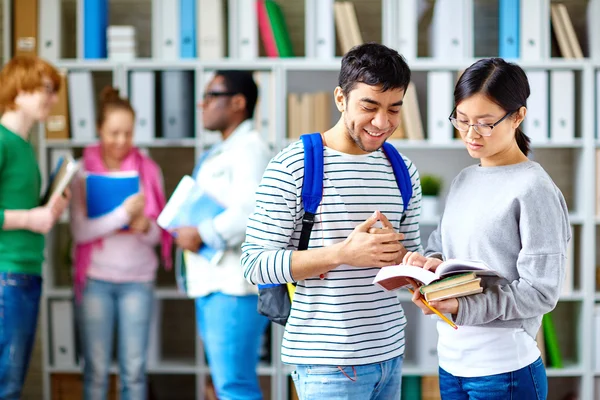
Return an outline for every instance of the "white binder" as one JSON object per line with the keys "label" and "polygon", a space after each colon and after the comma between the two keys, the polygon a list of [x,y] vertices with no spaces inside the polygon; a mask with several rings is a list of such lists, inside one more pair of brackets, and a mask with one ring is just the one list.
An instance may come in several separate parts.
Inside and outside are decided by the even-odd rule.
{"label": "white binder", "polygon": [[549,97],[548,82],[548,72],[544,70],[526,71],[530,87],[530,96],[527,101],[527,111],[525,119],[523,123],[523,131],[531,139],[532,143],[544,143],[549,141],[549,128],[548,101]]}
{"label": "white binder", "polygon": [[453,127],[448,118],[453,108],[453,94],[454,84],[452,71],[432,71],[427,74],[427,108],[428,112],[427,121],[427,138],[430,143],[449,143],[453,138]]}
{"label": "white binder", "polygon": [[132,105],[136,113],[136,119],[134,135],[134,142],[140,144],[147,144],[152,142],[155,138],[155,71],[132,71],[130,77],[130,96]]}
{"label": "white binder", "polygon": [[549,45],[550,37],[550,12],[548,0],[527,0],[525,1],[520,1],[520,48],[519,52],[522,60],[544,60],[550,57]]}
{"label": "white binder", "polygon": [[229,54],[231,58],[244,59],[253,59],[258,57],[258,30],[257,13],[255,0],[229,0],[229,25]]}
{"label": "white binder", "polygon": [[256,130],[261,133],[264,139],[272,145],[276,145],[276,130],[275,123],[277,119],[275,113],[276,113],[275,102],[275,85],[273,81],[273,73],[270,71],[256,71],[254,74],[254,79],[258,87],[258,100],[255,111],[254,118]]}
{"label": "white binder", "polygon": [[203,60],[210,60],[219,59],[225,57],[225,35],[224,28],[226,25],[224,18],[224,7],[223,0],[198,0],[197,15],[197,22],[198,26],[197,33],[197,53],[199,58]]}
{"label": "white binder", "polygon": [[570,70],[554,70],[550,72],[550,100],[551,108],[550,123],[551,141],[559,143],[571,143],[575,135],[575,82],[574,71]]}
{"label": "white binder", "polygon": [[68,74],[68,93],[70,113],[70,119],[72,138],[74,142],[89,142],[96,139],[96,117],[94,93],[92,75],[91,71],[70,71]]}
{"label": "white binder", "polygon": [[60,35],[61,31],[61,12],[62,0],[44,0],[38,2],[39,18],[38,16],[39,26],[39,47],[38,49],[40,57],[53,61],[57,60],[61,58],[61,39]]}
{"label": "white binder", "polygon": [[306,54],[306,58],[315,58],[326,59],[335,57],[335,37],[333,4],[334,0],[305,0],[305,8],[306,28],[305,32]]}
{"label": "white binder", "polygon": [[175,60],[179,59],[180,52],[179,37],[179,0],[153,0],[152,22],[153,57],[164,60]]}
{"label": "white binder", "polygon": [[431,48],[433,57],[444,61],[469,58],[473,57],[473,32],[474,28],[473,19],[473,0],[436,0],[434,7],[434,12],[431,27]]}
{"label": "white binder", "polygon": [[149,367],[154,367],[159,365],[161,361],[161,332],[162,310],[162,302],[158,299],[154,299],[153,311],[149,335],[147,363]]}
{"label": "white binder", "polygon": [[396,23],[398,27],[398,50],[405,58],[409,60],[417,58],[418,52],[418,0],[401,0],[398,5],[398,15]]}
{"label": "white binder", "polygon": [[588,43],[589,51],[589,57],[594,60],[600,60],[600,0],[588,0],[587,13],[586,12],[587,20],[587,26],[588,34],[587,36],[589,44]]}
{"label": "white binder", "polygon": [[53,367],[72,367],[76,365],[75,354],[75,341],[74,318],[72,301],[68,300],[55,300],[50,303],[52,352]]}

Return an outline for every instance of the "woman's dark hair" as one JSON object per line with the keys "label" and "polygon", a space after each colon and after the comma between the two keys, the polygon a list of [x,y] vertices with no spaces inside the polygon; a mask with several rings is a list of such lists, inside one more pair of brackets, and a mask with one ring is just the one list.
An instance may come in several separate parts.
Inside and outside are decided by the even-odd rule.
{"label": "woman's dark hair", "polygon": [[397,51],[383,45],[376,43],[366,43],[354,47],[343,56],[338,80],[338,85],[342,90],[346,97],[354,88],[357,83],[364,83],[371,86],[382,85],[382,91],[399,88],[406,90],[410,81],[411,76],[411,72],[405,60]]}
{"label": "woman's dark hair", "polygon": [[223,77],[224,83],[228,92],[244,95],[246,102],[246,118],[253,118],[258,96],[258,89],[253,77],[252,71],[234,70],[220,70],[215,72],[215,76],[219,76]]}
{"label": "woman's dark hair", "polygon": [[[530,88],[527,77],[522,68],[515,64],[507,62],[500,58],[487,58],[479,60],[466,69],[457,83],[454,92],[454,100],[456,105],[475,94],[482,94],[501,107],[507,112],[516,112],[522,107],[526,107],[527,99],[530,94]],[[519,149],[527,156],[530,150],[530,140],[521,129],[517,128],[515,138]]]}
{"label": "woman's dark hair", "polygon": [[120,96],[119,89],[111,86],[105,86],[100,95],[99,111],[97,117],[97,127],[100,128],[104,123],[109,112],[115,110],[125,110],[131,113],[135,119],[135,112],[130,102],[127,98]]}

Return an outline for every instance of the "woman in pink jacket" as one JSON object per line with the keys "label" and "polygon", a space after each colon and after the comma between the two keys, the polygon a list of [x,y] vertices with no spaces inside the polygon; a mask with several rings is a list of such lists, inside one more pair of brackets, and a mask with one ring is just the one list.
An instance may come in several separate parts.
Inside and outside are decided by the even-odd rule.
{"label": "woman in pink jacket", "polygon": [[[165,204],[162,176],[159,167],[132,144],[135,113],[128,100],[120,97],[116,89],[108,87],[103,90],[97,124],[100,142],[84,149],[82,161],[82,172],[72,185],[73,199],[71,203],[71,226],[74,243],[74,281],[79,329],[84,359],[84,399],[106,399],[115,324],[117,325],[118,357],[120,376],[120,398],[124,400],[146,400],[146,360],[149,330],[152,313],[154,280],[159,261],[155,248],[161,242],[166,265],[170,266],[171,237],[157,226],[156,219]],[[138,171],[140,181],[140,192],[126,199],[123,204],[107,214],[91,219],[86,215],[85,172],[104,173],[113,171]]]}

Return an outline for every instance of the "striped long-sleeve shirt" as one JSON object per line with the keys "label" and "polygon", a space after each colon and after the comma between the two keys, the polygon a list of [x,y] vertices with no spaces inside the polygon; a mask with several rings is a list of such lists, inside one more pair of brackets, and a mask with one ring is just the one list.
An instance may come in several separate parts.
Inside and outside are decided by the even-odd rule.
{"label": "striped long-sleeve shirt", "polygon": [[[282,361],[290,364],[361,365],[388,360],[404,354],[404,328],[406,321],[403,310],[395,294],[387,292],[372,284],[378,268],[359,268],[348,265],[341,265],[327,273],[323,279],[317,277],[298,281],[291,312],[286,326],[282,344]],[[401,223],[403,201],[390,163],[381,149],[366,155],[351,155],[324,148],[324,163],[323,198],[317,211],[308,249],[328,246],[345,240],[357,225],[364,221],[377,210],[386,215],[396,230],[405,234],[403,245],[410,251],[422,251],[418,224],[421,198],[419,175],[411,161],[403,157],[411,176],[413,192],[405,220]],[[299,140],[283,150],[268,165],[258,190],[255,210],[249,220],[242,258],[245,276],[252,284],[293,282],[291,272],[291,254],[298,245],[304,212],[301,197],[304,172],[303,145]]]}

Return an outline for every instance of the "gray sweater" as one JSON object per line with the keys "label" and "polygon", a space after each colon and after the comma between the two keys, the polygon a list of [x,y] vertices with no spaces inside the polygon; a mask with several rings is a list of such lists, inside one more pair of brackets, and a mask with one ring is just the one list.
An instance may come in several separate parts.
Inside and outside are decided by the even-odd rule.
{"label": "gray sweater", "polygon": [[571,236],[567,207],[563,195],[540,165],[532,160],[517,164],[495,167],[472,166],[465,169],[455,178],[450,189],[440,224],[430,237],[425,254],[445,259],[452,258],[483,261],[506,278],[486,278],[482,280],[485,291],[480,294],[459,298],[459,311],[455,318],[458,325],[515,328],[522,328],[535,339],[543,315],[556,307],[564,277],[566,249]]}

